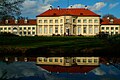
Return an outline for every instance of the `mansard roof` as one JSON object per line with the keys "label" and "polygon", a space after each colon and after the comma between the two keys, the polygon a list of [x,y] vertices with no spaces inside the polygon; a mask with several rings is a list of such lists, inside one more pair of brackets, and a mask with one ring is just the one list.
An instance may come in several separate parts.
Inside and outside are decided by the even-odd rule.
{"label": "mansard roof", "polygon": [[115,19],[111,19],[103,18],[101,21],[101,25],[120,25],[120,19],[114,18]]}
{"label": "mansard roof", "polygon": [[36,19],[30,19],[26,20],[26,23],[24,19],[19,20],[18,19],[16,24],[16,20],[11,19],[9,20],[4,20],[0,22],[0,25],[36,25],[37,23]]}
{"label": "mansard roof", "polygon": [[68,16],[66,15],[71,16],[92,16],[99,17],[101,16],[97,14],[88,9],[82,8],[62,8],[58,9],[54,8],[56,9],[50,9],[46,11],[41,14],[40,14],[35,17],[48,17],[61,16]]}

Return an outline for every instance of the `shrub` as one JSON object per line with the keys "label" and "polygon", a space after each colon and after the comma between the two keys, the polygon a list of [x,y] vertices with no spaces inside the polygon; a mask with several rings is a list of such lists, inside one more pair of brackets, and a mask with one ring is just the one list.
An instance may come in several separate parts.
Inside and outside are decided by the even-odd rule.
{"label": "shrub", "polygon": [[109,34],[102,32],[98,32],[100,33],[95,36],[96,37],[97,37],[101,39],[105,39],[108,38]]}
{"label": "shrub", "polygon": [[2,32],[1,31],[0,36],[9,36],[7,37],[12,36],[19,36],[12,33]]}

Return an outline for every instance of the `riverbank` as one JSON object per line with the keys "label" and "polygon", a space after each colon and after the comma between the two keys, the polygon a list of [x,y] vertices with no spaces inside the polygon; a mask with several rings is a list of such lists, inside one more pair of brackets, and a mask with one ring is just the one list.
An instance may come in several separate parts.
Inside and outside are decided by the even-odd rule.
{"label": "riverbank", "polygon": [[[0,56],[24,56],[22,57],[29,56],[35,56],[33,57],[42,56],[75,56],[97,56],[101,57],[108,56],[119,56],[120,51],[119,47],[119,43],[116,43],[116,41],[111,38],[107,39],[100,39],[96,37],[92,37],[76,36],[64,36],[66,37],[60,36],[54,36],[50,37],[47,36],[43,37],[45,36],[37,37],[39,36],[31,37],[22,37],[16,36],[10,37],[6,36],[2,37],[4,36],[0,37]],[[118,38],[117,40],[119,41]],[[113,43],[114,41],[115,43]]]}

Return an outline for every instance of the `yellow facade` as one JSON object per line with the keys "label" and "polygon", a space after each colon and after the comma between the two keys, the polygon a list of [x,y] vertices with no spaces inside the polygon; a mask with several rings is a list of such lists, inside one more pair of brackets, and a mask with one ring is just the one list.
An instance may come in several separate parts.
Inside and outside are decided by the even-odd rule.
{"label": "yellow facade", "polygon": [[35,36],[36,34],[36,25],[0,25],[0,32],[3,32],[12,33],[16,35],[23,36]]}
{"label": "yellow facade", "polygon": [[66,66],[79,65],[99,65],[99,57],[37,57],[37,64],[44,65],[55,65]]}
{"label": "yellow facade", "polygon": [[72,16],[59,16],[55,17],[37,17],[37,35],[42,36],[42,35],[45,36],[49,36],[54,34],[55,35],[79,35],[92,36],[98,34],[100,29],[100,17],[88,17]]}
{"label": "yellow facade", "polygon": [[101,25],[101,32],[104,32],[110,35],[120,34],[120,25]]}

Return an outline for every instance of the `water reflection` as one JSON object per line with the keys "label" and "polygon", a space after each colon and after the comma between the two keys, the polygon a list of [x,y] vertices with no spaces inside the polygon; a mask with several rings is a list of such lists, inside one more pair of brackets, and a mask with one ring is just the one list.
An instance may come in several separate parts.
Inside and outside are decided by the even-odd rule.
{"label": "water reflection", "polygon": [[120,80],[120,69],[119,71],[120,64],[116,63],[118,64],[111,65],[113,64],[108,65],[104,64],[100,64],[100,66],[86,73],[59,73],[51,72],[51,73],[45,70],[38,66],[37,66],[35,62],[14,62],[10,63],[2,62],[1,60],[0,65],[0,80],[5,79],[16,80],[20,79],[18,80],[87,80],[85,79],[90,80]]}

